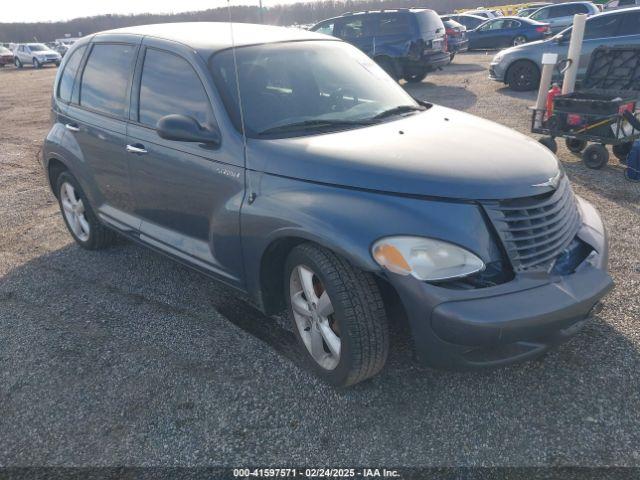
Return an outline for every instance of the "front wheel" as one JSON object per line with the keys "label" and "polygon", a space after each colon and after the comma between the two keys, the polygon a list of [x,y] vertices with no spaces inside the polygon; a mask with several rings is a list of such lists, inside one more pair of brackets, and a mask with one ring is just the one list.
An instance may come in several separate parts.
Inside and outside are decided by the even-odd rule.
{"label": "front wheel", "polygon": [[608,162],[609,158],[609,152],[605,146],[600,144],[592,144],[584,150],[582,158],[584,163],[588,168],[593,169],[600,169],[604,167]]}
{"label": "front wheel", "polygon": [[115,233],[100,223],[93,211],[88,200],[76,179],[69,172],[64,172],[57,178],[56,190],[60,208],[66,225],[74,240],[82,247],[89,250],[96,250],[105,248],[111,245],[115,239]]}
{"label": "front wheel", "polygon": [[508,70],[506,78],[506,82],[514,91],[528,91],[536,89],[539,85],[540,79],[540,72],[537,66],[533,62],[526,60],[518,60]]}
{"label": "front wheel", "polygon": [[287,260],[284,280],[289,312],[296,336],[303,348],[307,359],[318,376],[332,385],[343,387],[353,385],[377,374],[385,364],[389,346],[389,338],[386,315],[381,295],[373,276],[356,268],[343,258],[326,249],[306,242],[293,249]]}
{"label": "front wheel", "polygon": [[628,142],[622,144],[614,145],[612,148],[614,154],[618,159],[621,164],[626,165],[627,163],[627,158],[633,147],[633,142]]}
{"label": "front wheel", "polygon": [[23,68],[23,65],[20,59],[16,57],[15,62],[14,62],[16,67],[20,69]]}
{"label": "front wheel", "polygon": [[38,59],[34,58],[33,61],[33,67],[37,69],[40,69],[42,66]]}

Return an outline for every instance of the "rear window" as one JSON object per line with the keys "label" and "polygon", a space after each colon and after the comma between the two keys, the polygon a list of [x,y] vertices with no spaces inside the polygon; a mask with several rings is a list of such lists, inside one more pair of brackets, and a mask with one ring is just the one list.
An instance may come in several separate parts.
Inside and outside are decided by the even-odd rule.
{"label": "rear window", "polygon": [[132,70],[136,49],[133,45],[123,44],[95,44],[90,54],[82,77],[80,93],[80,105],[100,112],[119,117],[124,117],[126,110],[126,102],[129,79]]}
{"label": "rear window", "polygon": [[438,15],[434,11],[429,10],[425,11],[416,12],[415,15],[421,33],[426,34],[434,34],[441,30],[444,31],[444,26],[442,21]]}

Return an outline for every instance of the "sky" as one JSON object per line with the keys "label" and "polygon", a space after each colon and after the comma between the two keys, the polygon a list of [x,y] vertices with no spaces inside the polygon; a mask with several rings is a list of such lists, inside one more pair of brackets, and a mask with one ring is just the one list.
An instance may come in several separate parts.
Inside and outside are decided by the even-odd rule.
{"label": "sky", "polygon": [[[227,5],[227,0],[30,0],[24,3],[13,0],[0,0],[0,22],[31,22],[68,20],[74,18],[107,14],[168,13],[203,10]],[[287,3],[294,3],[299,0],[263,0],[263,6]],[[231,0],[231,5],[240,4],[244,5],[257,4],[259,0]]]}

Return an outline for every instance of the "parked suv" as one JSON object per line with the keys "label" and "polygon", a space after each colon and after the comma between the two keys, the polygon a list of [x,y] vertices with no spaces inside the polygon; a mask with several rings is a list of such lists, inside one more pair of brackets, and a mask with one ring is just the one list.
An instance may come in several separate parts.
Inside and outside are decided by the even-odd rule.
{"label": "parked suv", "polygon": [[[533,90],[538,88],[542,66],[541,61],[543,53],[558,53],[560,62],[567,58],[572,29],[570,28],[547,40],[522,45],[501,51],[494,58],[490,66],[490,78],[507,84],[513,89],[519,91]],[[587,69],[591,53],[600,46],[629,45],[636,45],[640,43],[640,8],[623,10],[615,10],[599,14],[587,19],[578,72],[578,79],[582,78]],[[561,80],[562,76],[558,69],[555,73],[555,80]]]}
{"label": "parked suv", "polygon": [[495,366],[535,357],[579,331],[612,282],[607,273],[607,237],[595,208],[574,193],[554,154],[533,139],[469,114],[414,100],[371,59],[348,43],[309,31],[245,24],[228,25],[212,23],[180,23],[113,30],[79,40],[68,53],[54,84],[51,127],[41,152],[44,169],[71,235],[82,248],[107,248],[117,232],[248,294],[267,315],[286,311],[306,358],[321,377],[336,385],[351,385],[374,375],[383,367],[389,348],[389,311],[405,312],[420,358],[430,365],[455,368]]}
{"label": "parked suv", "polygon": [[600,12],[599,8],[591,2],[570,2],[551,5],[541,8],[528,16],[533,20],[549,24],[552,32],[556,33],[565,29],[573,24],[573,19],[576,14],[596,15]]}
{"label": "parked suv", "polygon": [[435,11],[424,9],[400,9],[351,13],[321,22],[310,30],[340,38],[354,45],[371,57],[393,78],[397,80],[403,78],[409,82],[421,82],[429,72],[451,63],[446,40],[445,26]]}
{"label": "parked suv", "polygon": [[47,64],[55,64],[56,66],[60,65],[62,56],[59,53],[52,50],[42,43],[29,43],[27,44],[21,44],[17,45],[14,51],[15,60],[15,64],[18,68],[22,68],[25,65],[31,64],[35,68],[40,68]]}

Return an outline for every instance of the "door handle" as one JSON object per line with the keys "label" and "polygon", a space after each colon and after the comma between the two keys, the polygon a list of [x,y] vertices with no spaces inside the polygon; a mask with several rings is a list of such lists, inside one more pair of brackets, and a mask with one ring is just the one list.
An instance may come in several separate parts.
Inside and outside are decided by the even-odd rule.
{"label": "door handle", "polygon": [[80,129],[77,125],[71,124],[65,124],[65,128],[70,131],[75,132],[79,132],[80,130]]}
{"label": "door handle", "polygon": [[144,146],[140,144],[135,144],[137,145],[126,145],[126,151],[130,153],[139,154],[144,154],[148,153]]}

